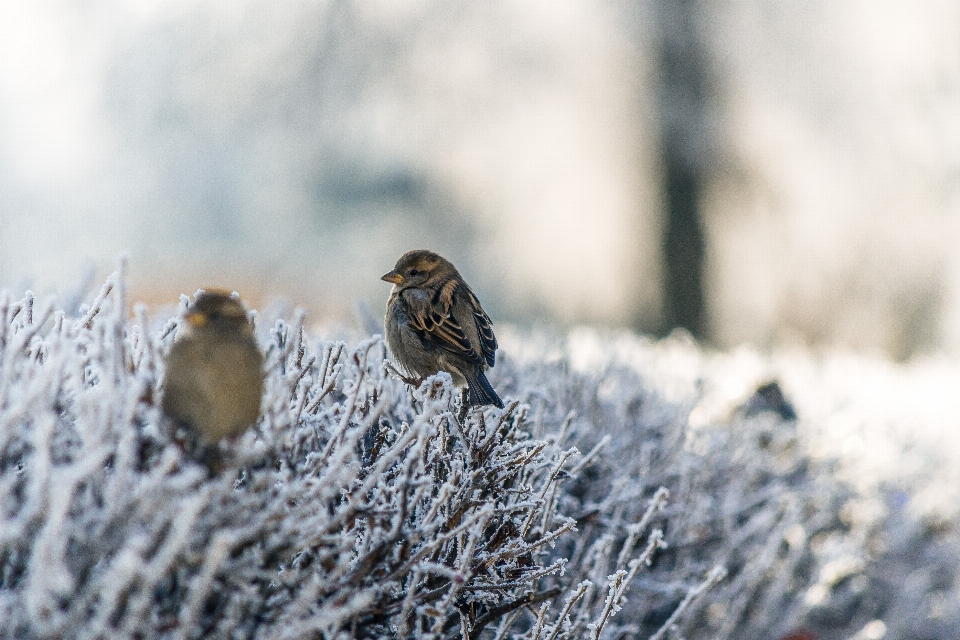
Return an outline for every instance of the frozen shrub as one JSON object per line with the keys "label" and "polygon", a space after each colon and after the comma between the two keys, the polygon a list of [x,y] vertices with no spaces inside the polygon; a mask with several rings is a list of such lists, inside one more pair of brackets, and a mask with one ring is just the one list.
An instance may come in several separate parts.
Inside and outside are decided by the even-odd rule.
{"label": "frozen shrub", "polygon": [[[636,525],[643,521],[648,500],[669,488],[669,502],[653,516],[648,525],[663,532],[668,547],[658,552],[650,568],[635,578],[621,612],[608,623],[608,637],[661,638],[675,623],[687,638],[768,638],[802,624],[806,610],[802,593],[816,578],[816,567],[807,544],[810,537],[841,527],[837,513],[850,491],[830,478],[828,467],[812,467],[794,420],[784,420],[772,405],[769,411],[753,411],[750,403],[723,422],[691,428],[688,414],[700,398],[694,386],[687,403],[679,405],[664,399],[632,368],[605,352],[598,367],[577,371],[566,357],[529,358],[521,365],[505,359],[495,382],[510,396],[519,397],[547,428],[568,419],[573,439],[583,451],[600,442],[603,454],[564,485],[558,508],[577,519],[578,535],[565,538],[558,547],[559,555],[570,558],[567,575],[597,577],[589,571],[598,556],[604,558],[599,567],[612,570],[615,560],[621,560],[624,541],[632,541]],[[546,339],[555,355],[572,351],[561,335]]]}
{"label": "frozen shrub", "polygon": [[[92,303],[70,313],[0,292],[0,638],[383,638],[767,638],[776,637],[828,614],[844,592],[844,578],[862,572],[870,560],[863,543],[883,519],[858,529],[844,515],[854,493],[830,474],[832,462],[812,462],[795,421],[762,398],[716,422],[692,427],[689,413],[699,399],[694,385],[688,400],[666,399],[655,376],[606,354],[592,370],[572,366],[575,349],[564,336],[520,336],[524,349],[506,349],[492,376],[508,408],[466,411],[446,375],[435,376],[413,391],[386,373],[381,338],[326,341],[305,331],[301,315],[253,315],[268,365],[261,421],[224,452],[231,463],[214,478],[172,444],[158,406],[165,353],[176,336],[176,318],[149,319],[142,306],[128,319],[124,279],[115,273]],[[819,588],[825,597],[815,604],[808,595]]]}
{"label": "frozen shrub", "polygon": [[[562,637],[568,624],[600,631],[615,609],[626,580],[597,573],[594,587],[573,587],[561,578],[568,560],[550,551],[577,526],[559,507],[558,487],[585,466],[563,435],[543,433],[531,438],[528,410],[515,402],[503,411],[463,411],[453,397],[448,376],[434,377],[413,393],[384,373],[384,347],[378,336],[353,346],[307,338],[300,317],[257,323],[269,370],[261,421],[232,448],[234,463],[227,473],[211,478],[170,443],[157,403],[165,353],[175,336],[175,320],[151,328],[141,308],[132,322],[125,317],[124,280],[116,274],[78,318],[47,308],[35,315],[33,294],[15,302],[8,294],[0,301],[2,376],[0,387],[0,632],[4,637],[42,638],[77,637],[476,637],[522,609],[562,598],[573,588],[612,590],[605,602],[583,592],[564,616],[541,615],[529,628],[528,637]],[[660,533],[641,541],[635,555],[619,563],[634,574],[656,549]]]}

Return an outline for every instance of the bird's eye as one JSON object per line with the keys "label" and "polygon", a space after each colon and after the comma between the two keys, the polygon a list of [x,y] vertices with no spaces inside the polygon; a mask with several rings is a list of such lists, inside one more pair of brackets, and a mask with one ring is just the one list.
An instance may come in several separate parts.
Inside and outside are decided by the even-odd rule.
{"label": "bird's eye", "polygon": [[409,275],[414,276],[418,274],[419,274],[420,271],[417,269],[412,269],[409,271]]}

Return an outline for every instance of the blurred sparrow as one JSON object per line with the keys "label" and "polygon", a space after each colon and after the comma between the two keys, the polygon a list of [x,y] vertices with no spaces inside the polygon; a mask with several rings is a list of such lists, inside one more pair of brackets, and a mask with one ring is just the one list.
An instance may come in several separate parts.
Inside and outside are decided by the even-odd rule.
{"label": "blurred sparrow", "polygon": [[[386,339],[390,350],[400,366],[421,379],[441,371],[449,372],[455,385],[468,387],[470,404],[474,406],[493,405],[502,408],[503,404],[483,372],[494,365],[497,343],[490,321],[476,297],[452,263],[429,250],[414,250],[402,255],[393,270],[380,278],[394,285],[388,298],[385,320]],[[418,384],[421,380],[405,378],[409,384]]]}
{"label": "blurred sparrow", "polygon": [[197,439],[201,450],[214,448],[223,438],[237,436],[257,421],[264,385],[263,357],[258,347],[244,308],[237,299],[222,291],[208,291],[198,295],[194,303],[188,308],[174,344],[167,358],[162,407],[165,414],[185,428]]}

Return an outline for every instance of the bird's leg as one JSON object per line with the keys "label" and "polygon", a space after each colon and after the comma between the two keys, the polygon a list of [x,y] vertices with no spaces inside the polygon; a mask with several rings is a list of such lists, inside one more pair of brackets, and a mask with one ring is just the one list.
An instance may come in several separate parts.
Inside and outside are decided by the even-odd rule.
{"label": "bird's leg", "polygon": [[470,409],[470,392],[466,387],[460,388],[460,409],[457,413],[457,421],[463,427],[463,421],[467,419],[467,413]]}
{"label": "bird's leg", "polygon": [[207,469],[208,477],[213,477],[220,474],[225,468],[223,459],[217,447],[203,442],[198,438],[193,428],[184,423],[174,425],[171,435],[171,441],[182,453],[185,457],[201,464]]}
{"label": "bird's leg", "polygon": [[385,361],[385,366],[389,373],[390,373],[405,383],[415,388],[419,388],[425,378],[406,376],[399,372],[389,361]]}
{"label": "bird's leg", "polygon": [[468,388],[464,387],[460,389],[460,407],[457,418],[460,425],[463,425],[468,411],[470,407],[469,400],[469,392]]}
{"label": "bird's leg", "polygon": [[196,455],[198,462],[205,466],[208,472],[209,477],[219,476],[227,467],[226,462],[222,453],[216,446],[207,444],[200,447]]}
{"label": "bird's leg", "polygon": [[195,431],[192,427],[185,422],[177,420],[172,420],[169,433],[172,442],[184,455],[194,457],[199,446]]}

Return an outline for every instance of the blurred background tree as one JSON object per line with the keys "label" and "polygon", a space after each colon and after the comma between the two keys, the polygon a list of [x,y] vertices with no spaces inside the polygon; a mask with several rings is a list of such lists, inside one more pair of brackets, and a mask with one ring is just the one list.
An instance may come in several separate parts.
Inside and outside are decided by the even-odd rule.
{"label": "blurred background tree", "polygon": [[707,63],[701,26],[699,20],[703,12],[697,0],[658,0],[655,11],[658,48],[658,113],[663,179],[665,231],[663,242],[664,277],[663,292],[665,329],[684,328],[700,339],[705,337],[706,323],[704,297],[704,261],[705,243],[701,210],[704,188],[709,172],[710,146]]}
{"label": "blurred background tree", "polygon": [[273,4],[264,0],[114,3],[70,1],[56,4],[7,3],[0,8],[0,283],[45,290],[74,287],[86,260],[105,272],[121,250],[131,256],[133,296],[150,303],[173,302],[179,292],[212,285],[233,287],[254,301],[276,295],[307,306],[316,320],[348,320],[357,297],[379,311],[387,292],[378,278],[406,248],[426,245],[455,258],[497,321],[589,323],[659,332],[681,325],[718,346],[795,341],[876,349],[898,358],[933,349],[960,350],[960,144],[960,6],[950,2],[837,3],[826,0],[523,2],[327,0]]}

